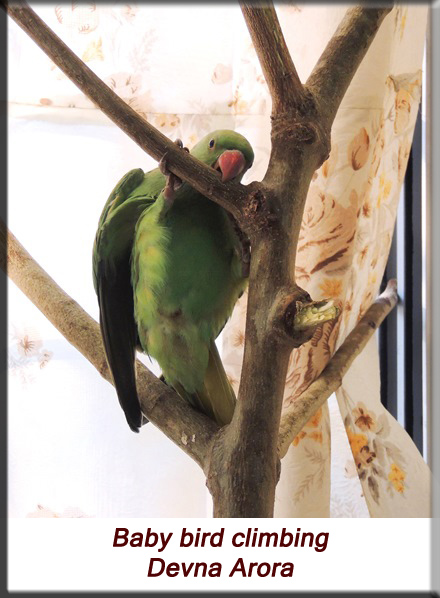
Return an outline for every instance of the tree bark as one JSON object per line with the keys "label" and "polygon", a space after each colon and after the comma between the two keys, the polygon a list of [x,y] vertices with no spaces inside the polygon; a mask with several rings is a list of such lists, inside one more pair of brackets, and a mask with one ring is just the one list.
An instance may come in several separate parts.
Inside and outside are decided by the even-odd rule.
{"label": "tree bark", "polygon": [[[272,517],[276,485],[280,472],[279,445],[282,453],[287,438],[298,433],[319,406],[315,398],[297,400],[283,422],[282,439],[278,439],[283,394],[289,356],[292,348],[306,341],[320,321],[311,319],[308,331],[300,330],[291,324],[299,310],[311,308],[316,304],[295,282],[295,252],[307,193],[312,176],[329,154],[331,125],[344,93],[390,7],[349,9],[306,83],[302,85],[290,56],[273,6],[269,3],[262,7],[244,4],[243,12],[272,96],[272,149],[267,172],[262,182],[245,186],[232,183],[223,184],[216,173],[184,152],[140,117],[95,76],[24,3],[8,5],[7,11],[79,88],[141,147],[158,160],[166,153],[168,169],[232,213],[249,238],[252,248],[243,368],[237,404],[231,424],[219,430],[213,422],[195,412],[149,373],[140,368],[142,408],[147,416],[160,427],[204,468],[214,503],[214,517]],[[81,325],[69,339],[80,342],[83,352],[108,380],[108,375],[95,324],[88,322],[90,347],[82,336]],[[54,311],[41,296],[41,288],[37,300],[44,303],[46,312]],[[342,368],[348,358],[346,353],[334,369]],[[181,416],[185,424],[183,433],[177,422]],[[173,418],[170,407],[179,409],[179,415]],[[338,315],[330,305],[328,318]],[[324,401],[325,389],[320,387],[319,396]],[[15,254],[14,263],[22,258]],[[187,443],[194,436],[197,442]]]}

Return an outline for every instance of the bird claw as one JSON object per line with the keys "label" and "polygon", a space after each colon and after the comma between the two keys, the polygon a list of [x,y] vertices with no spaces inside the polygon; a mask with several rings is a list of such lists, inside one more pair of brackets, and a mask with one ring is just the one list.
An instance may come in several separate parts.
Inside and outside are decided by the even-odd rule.
{"label": "bird claw", "polygon": [[[172,174],[170,170],[168,169],[167,160],[167,153],[166,151],[164,155],[160,160],[158,165],[160,171],[164,176],[168,176]],[[181,139],[176,139],[174,143],[181,149],[182,149],[187,152],[189,152],[188,148],[183,146],[183,143]]]}
{"label": "bird claw", "polygon": [[[166,152],[159,162],[158,166],[160,171],[163,175],[167,177],[166,185],[163,191],[164,196],[167,203],[171,205],[174,200],[175,196],[175,192],[182,184],[182,180],[176,175],[169,170],[167,163],[167,154]],[[181,149],[185,151],[189,152],[188,148],[183,146],[183,142],[179,139],[176,139],[175,144]]]}
{"label": "bird claw", "polygon": [[[175,193],[182,184],[182,180],[176,175],[169,170],[167,160],[167,152],[162,157],[159,162],[159,169],[162,174],[167,177],[166,184],[163,191],[164,196],[167,203],[171,205],[174,200]],[[181,139],[176,139],[175,143],[179,148],[184,150],[189,151],[186,147],[183,147],[183,143]]]}
{"label": "bird claw", "polygon": [[158,166],[161,173],[165,176],[169,176],[171,173],[168,168],[167,161],[167,157],[166,159],[167,154],[165,153],[163,157],[160,160]]}
{"label": "bird claw", "polygon": [[189,149],[188,148],[183,146],[183,144],[182,140],[178,138],[178,139],[175,140],[175,142],[178,146],[179,148],[184,150],[185,151],[189,153]]}
{"label": "bird claw", "polygon": [[[160,171],[164,176],[169,177],[171,176],[174,177],[173,182],[173,186],[175,190],[179,187],[182,182],[180,178],[175,175],[169,170],[167,162],[167,151],[159,162],[158,166]],[[189,153],[189,149],[183,146],[183,143],[180,139],[176,139],[174,143],[181,149]]]}
{"label": "bird claw", "polygon": [[174,201],[175,197],[175,193],[179,188],[182,184],[182,180],[174,174],[170,172],[167,178],[166,184],[163,190],[163,194],[165,199],[167,203],[171,206]]}

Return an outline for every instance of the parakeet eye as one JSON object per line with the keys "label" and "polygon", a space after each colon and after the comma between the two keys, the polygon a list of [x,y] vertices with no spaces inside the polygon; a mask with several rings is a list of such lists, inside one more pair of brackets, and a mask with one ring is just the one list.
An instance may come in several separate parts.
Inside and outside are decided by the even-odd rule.
{"label": "parakeet eye", "polygon": [[211,149],[213,148],[215,144],[215,140],[213,139],[211,139],[209,143],[209,148]]}

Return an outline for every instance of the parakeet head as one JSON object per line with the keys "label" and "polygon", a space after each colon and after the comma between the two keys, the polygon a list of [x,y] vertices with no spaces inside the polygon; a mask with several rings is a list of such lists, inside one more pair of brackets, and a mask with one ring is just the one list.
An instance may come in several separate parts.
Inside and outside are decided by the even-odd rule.
{"label": "parakeet head", "polygon": [[240,134],[231,130],[217,130],[207,135],[195,145],[191,152],[196,158],[215,169],[221,173],[223,182],[232,180],[236,181],[240,181],[244,174],[252,165],[254,158],[254,154],[251,146],[247,140]]}

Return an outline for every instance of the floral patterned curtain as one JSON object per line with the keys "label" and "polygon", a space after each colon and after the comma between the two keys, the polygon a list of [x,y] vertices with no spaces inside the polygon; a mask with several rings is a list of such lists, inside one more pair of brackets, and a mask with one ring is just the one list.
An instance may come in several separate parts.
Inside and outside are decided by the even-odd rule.
{"label": "floral patterned curtain", "polygon": [[[113,392],[20,293],[10,284],[10,499],[12,516],[210,516],[210,507],[201,472],[151,425],[136,437],[126,430]],[[297,279],[314,299],[333,297],[342,303],[343,312],[336,325],[328,324],[291,357],[284,404],[288,405],[316,377],[378,293],[392,237],[399,192],[406,168],[420,96],[421,72],[427,13],[426,6],[397,5],[383,24],[344,99],[333,128],[331,156],[315,174],[306,205],[298,248]],[[124,100],[167,135],[190,146],[210,130],[230,127],[243,133],[253,145],[257,160],[244,182],[262,178],[268,161],[270,144],[270,99],[261,70],[238,6],[74,4],[34,6],[48,24]],[[9,46],[10,156],[9,220],[12,231],[60,284],[96,318],[97,308],[89,273],[91,247],[100,210],[115,181],[132,167],[153,168],[155,163],[125,138],[14,24],[10,24]],[[334,400],[320,409],[294,441],[284,461],[277,493],[276,515],[289,517],[344,516],[429,516],[429,475],[427,467],[408,435],[380,404],[377,347],[374,338],[352,366]],[[348,7],[280,4],[277,10],[287,42],[301,79],[305,80]],[[223,358],[232,382],[237,386],[241,367],[246,296],[242,297],[223,335]],[[33,194],[24,193],[18,177],[22,167],[33,182]]]}

